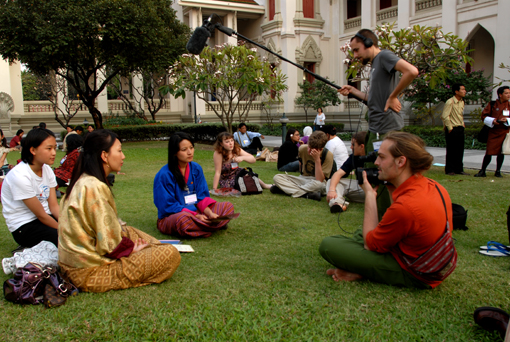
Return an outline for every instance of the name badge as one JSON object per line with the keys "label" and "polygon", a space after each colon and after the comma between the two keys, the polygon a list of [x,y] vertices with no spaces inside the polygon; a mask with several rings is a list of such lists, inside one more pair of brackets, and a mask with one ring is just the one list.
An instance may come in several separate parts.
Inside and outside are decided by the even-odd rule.
{"label": "name badge", "polygon": [[503,115],[506,116],[510,116],[510,111],[508,110],[503,110]]}
{"label": "name badge", "polygon": [[238,163],[234,162],[231,163],[231,168],[233,169],[237,169],[238,167]]}
{"label": "name badge", "polygon": [[378,152],[377,151],[379,150],[382,143],[382,141],[374,141],[373,143],[373,147],[374,151]]}
{"label": "name badge", "polygon": [[193,194],[185,195],[184,197],[185,203],[186,205],[191,204],[195,204],[197,201],[197,197],[195,193],[191,193]]}
{"label": "name badge", "polygon": [[243,140],[243,144],[248,144],[248,140]]}

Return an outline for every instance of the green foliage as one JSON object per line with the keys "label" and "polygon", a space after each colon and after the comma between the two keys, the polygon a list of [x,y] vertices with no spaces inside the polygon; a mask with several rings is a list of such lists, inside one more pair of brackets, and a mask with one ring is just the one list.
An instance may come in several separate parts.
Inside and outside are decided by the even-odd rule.
{"label": "green foliage", "polygon": [[112,127],[130,125],[140,125],[153,124],[157,123],[156,121],[152,120],[148,121],[136,116],[137,115],[120,116],[117,114],[115,115],[111,114],[105,118],[104,125],[104,127],[109,129]]}
{"label": "green foliage", "polygon": [[[271,126],[267,124],[264,124],[260,129],[260,133],[264,135],[282,136],[282,128],[281,124]],[[313,123],[288,123],[287,125],[287,129],[289,128],[293,128],[297,130],[302,134],[303,134],[303,129],[307,126],[313,127]],[[336,127],[337,131],[341,131],[345,128],[343,123],[331,123],[327,123]]]}
{"label": "green foliage", "polygon": [[45,88],[41,83],[41,78],[28,70],[22,70],[21,75],[23,94],[23,100],[28,101],[48,100],[48,93]]}
{"label": "green foliage", "polygon": [[335,106],[341,103],[339,96],[339,94],[336,89],[319,80],[315,80],[311,83],[306,80],[304,82],[297,85],[301,88],[301,92],[298,98],[296,98],[296,104],[302,106],[305,112],[305,120],[308,121],[307,113],[309,109],[315,110],[319,108],[323,109],[328,106]]}
{"label": "green foliage", "polygon": [[[402,131],[408,132],[416,135],[420,137],[424,140],[426,145],[430,147],[446,147],[445,135],[443,127],[417,126],[405,126]],[[476,139],[481,128],[482,127],[475,126],[473,127],[465,127],[465,135],[464,148],[467,149],[486,150],[486,144],[478,142]]]}
{"label": "green foliage", "polygon": [[[164,87],[165,91],[171,93],[176,97],[185,96],[185,91],[196,91],[198,97],[209,104],[224,126],[228,130],[234,120],[234,117],[237,113],[236,119],[240,122],[246,121],[251,104],[257,95],[267,94],[272,91],[277,97],[288,88],[285,84],[286,77],[277,69],[272,69],[271,64],[266,60],[259,59],[256,53],[256,49],[249,49],[244,46],[237,46],[226,44],[214,49],[206,47],[198,57],[190,54],[185,54],[181,56],[178,62],[174,64],[171,75],[174,79],[174,84]],[[220,109],[216,108],[215,104],[219,104]]]}
{"label": "green foliage", "polygon": [[[2,2],[0,6],[0,53],[2,57],[23,62],[36,74],[45,75],[53,71],[67,80],[69,85],[75,89],[93,117],[96,128],[102,128],[102,115],[96,107],[96,98],[106,86],[112,77],[120,73],[127,74],[141,69],[156,70],[170,66],[176,57],[182,53],[189,33],[187,26],[177,20],[170,0],[141,0],[137,1],[125,0],[106,1],[102,0],[14,0]],[[104,66],[108,66],[108,72],[104,74]]]}
{"label": "green foliage", "polygon": [[[109,127],[109,129],[117,134],[122,141],[135,141],[152,140],[166,138],[176,132],[185,132],[191,135],[195,141],[214,142],[218,134],[226,130],[222,124],[216,123],[192,124],[147,124],[144,120],[144,124],[133,126],[129,126]],[[258,132],[260,129],[260,125],[247,123],[246,124],[248,131]],[[233,123],[231,127],[231,131],[237,131],[237,124]]]}

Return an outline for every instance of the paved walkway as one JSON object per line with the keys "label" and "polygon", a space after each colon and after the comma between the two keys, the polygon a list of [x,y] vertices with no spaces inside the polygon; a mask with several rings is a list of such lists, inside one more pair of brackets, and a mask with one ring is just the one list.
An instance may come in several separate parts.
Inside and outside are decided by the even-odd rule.
{"label": "paved walkway", "polygon": [[[485,152],[484,150],[465,150],[464,155],[464,169],[480,170]],[[434,156],[434,163],[440,164],[444,165],[446,152],[445,148],[431,147],[427,147],[427,151]],[[282,138],[275,136],[265,136],[265,139],[261,140],[264,146],[269,147],[279,147],[282,143]],[[510,155],[505,158],[501,172],[510,173]],[[496,157],[494,156],[487,169],[489,171],[494,171],[496,168]],[[344,142],[350,153],[350,149],[351,141],[344,141]],[[488,176],[491,176],[490,172]]]}

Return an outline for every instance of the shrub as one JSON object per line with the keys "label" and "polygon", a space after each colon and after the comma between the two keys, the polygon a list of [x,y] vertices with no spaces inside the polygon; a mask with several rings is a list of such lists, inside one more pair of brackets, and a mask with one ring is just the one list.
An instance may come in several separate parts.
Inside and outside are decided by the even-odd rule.
{"label": "shrub", "polygon": [[[416,135],[422,138],[425,142],[427,146],[432,147],[446,147],[446,143],[445,138],[444,131],[442,127],[419,126],[407,126],[403,128],[403,131],[411,133]],[[481,128],[473,127],[467,127],[465,130],[465,136],[464,149],[476,149],[483,150],[486,148],[486,144],[483,144],[477,141],[476,138]]]}
{"label": "shrub", "polygon": [[[273,129],[271,129],[269,125],[265,124],[260,129],[260,133],[264,135],[282,136],[282,128],[281,124],[279,125],[273,125]],[[302,136],[303,133],[303,129],[307,126],[309,126],[313,128],[314,124],[312,123],[288,123],[287,125],[287,129],[289,128],[293,128],[298,130]],[[339,132],[343,130],[344,128],[344,124],[342,123],[327,123],[328,125],[332,125],[336,127]]]}

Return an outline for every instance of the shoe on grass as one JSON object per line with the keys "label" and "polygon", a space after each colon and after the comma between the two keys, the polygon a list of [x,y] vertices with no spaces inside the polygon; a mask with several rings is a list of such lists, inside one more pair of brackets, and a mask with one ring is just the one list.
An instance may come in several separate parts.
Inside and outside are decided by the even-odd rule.
{"label": "shoe on grass", "polygon": [[285,194],[285,192],[278,187],[279,186],[273,185],[270,188],[270,192],[273,194]]}
{"label": "shoe on grass", "polygon": [[320,201],[321,201],[321,192],[319,191],[315,192],[310,192],[306,194],[306,198],[309,199]]}
{"label": "shoe on grass", "polygon": [[495,177],[502,178],[503,177],[500,171],[496,171],[494,175]]}
{"label": "shoe on grass", "polygon": [[474,177],[486,177],[486,175],[485,171],[480,170],[477,174],[474,175]]}

